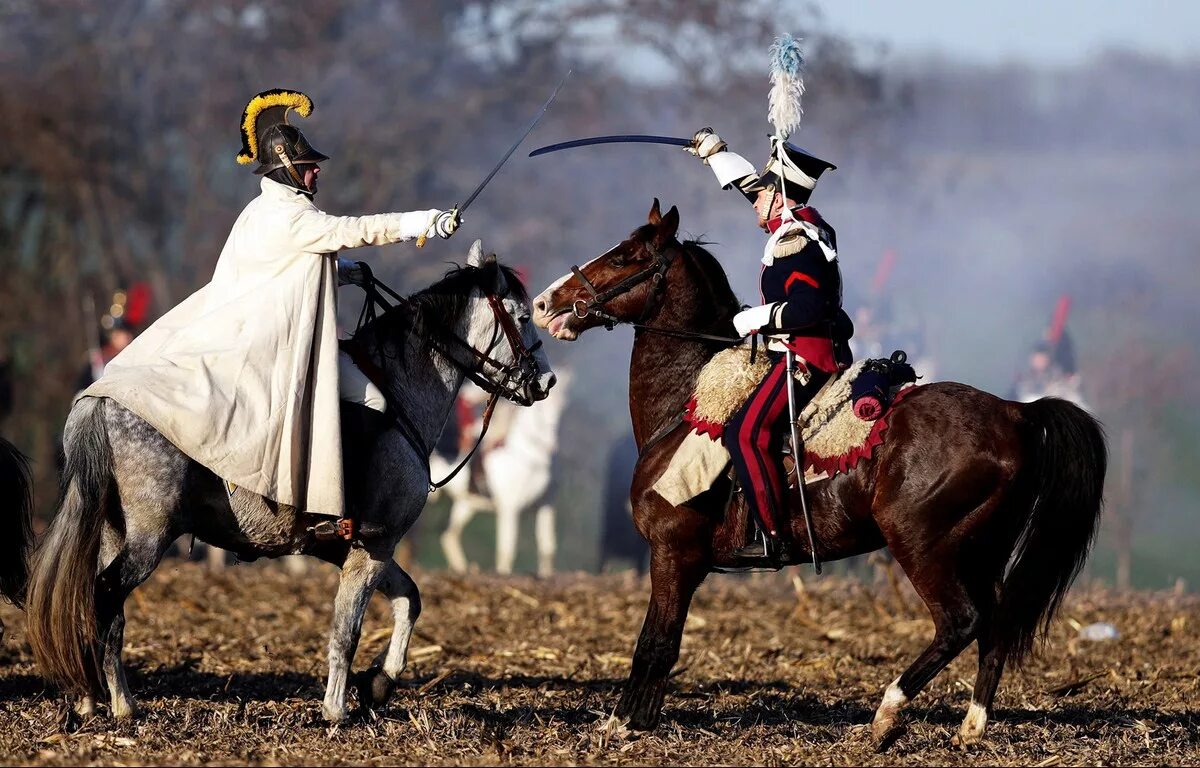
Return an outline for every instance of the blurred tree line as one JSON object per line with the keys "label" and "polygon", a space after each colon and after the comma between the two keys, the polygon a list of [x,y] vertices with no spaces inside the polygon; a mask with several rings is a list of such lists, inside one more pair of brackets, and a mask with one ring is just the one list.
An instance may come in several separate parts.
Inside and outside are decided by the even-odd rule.
{"label": "blurred tree line", "polygon": [[[1085,67],[1049,72],[1020,65],[981,67],[936,59],[897,59],[881,47],[850,43],[824,31],[816,9],[787,0],[476,0],[337,0],[300,4],[278,0],[118,0],[88,4],[65,0],[10,0],[0,5],[0,362],[12,375],[12,409],[0,429],[36,460],[39,510],[46,517],[53,507],[55,445],[97,318],[86,315],[87,298],[103,308],[114,290],[140,280],[153,286],[155,316],[206,282],[235,216],[256,191],[256,179],[235,163],[240,112],[251,95],[268,87],[298,88],[313,96],[317,109],[302,129],[331,160],[324,168],[318,205],[335,214],[450,206],[475,187],[569,67],[575,74],[534,135],[469,211],[461,235],[423,250],[397,245],[364,254],[384,278],[407,290],[429,283],[476,238],[527,273],[534,290],[603,250],[641,222],[653,195],[681,207],[684,233],[706,237],[744,298],[752,301],[760,239],[742,202],[717,190],[706,168],[672,148],[599,148],[527,160],[524,151],[551,141],[605,133],[687,134],[709,124],[755,164],[766,157],[767,45],[784,30],[804,37],[808,61],[805,125],[797,142],[839,165],[813,200],[838,228],[849,307],[870,300],[863,291],[884,248],[901,254],[889,290],[927,314],[944,374],[1002,393],[1058,293],[1073,292],[1078,309],[1072,322],[1087,387],[1109,387],[1098,372],[1138,365],[1118,349],[1133,348],[1152,360],[1182,360],[1200,327],[1186,312],[1199,286],[1192,267],[1200,232],[1180,192],[1192,189],[1200,130],[1200,67],[1112,51]],[[578,537],[559,543],[564,562],[595,562],[598,462],[625,427],[624,373],[629,336],[596,332],[574,346],[550,343],[555,362],[580,369],[584,388],[565,420],[563,515]],[[1178,480],[1177,460],[1197,452],[1188,403],[1198,400],[1190,361],[1162,376],[1169,391],[1147,407],[1135,391],[1095,401],[1144,432],[1132,449],[1144,487],[1171,487],[1171,494],[1143,496],[1141,527],[1191,509],[1200,489]],[[342,306],[352,315],[358,300],[346,290]],[[1120,326],[1123,348],[1109,342],[1113,324]]]}
{"label": "blurred tree line", "polygon": [[[85,307],[106,307],[114,290],[140,280],[152,286],[156,316],[206,282],[236,214],[256,191],[257,180],[234,163],[241,109],[252,94],[269,87],[294,87],[313,95],[317,108],[302,129],[329,156],[318,201],[327,210],[347,213],[449,206],[474,186],[569,67],[575,72],[547,121],[559,135],[576,136],[621,117],[628,128],[660,125],[663,111],[686,115],[699,92],[739,92],[739,82],[754,80],[746,95],[758,124],[763,118],[762,62],[784,4],[627,0],[546,4],[516,0],[393,2],[382,0],[343,0],[304,4],[274,0],[231,0],[209,3],[139,0],[86,4],[65,0],[41,0],[0,5],[0,298],[0,358],[10,362],[15,404],[3,430],[37,460],[40,512],[49,512],[58,433],[97,320]],[[553,255],[579,234],[575,195],[582,179],[556,174],[553,162],[516,170],[517,160],[471,211],[465,233],[449,245],[433,244],[423,252],[402,246],[373,257],[381,274],[410,289],[434,280],[477,234],[502,255],[531,270],[560,268]],[[873,76],[856,69],[847,51],[833,51],[822,65],[837,75],[848,108],[875,99]],[[616,188],[621,180],[592,174],[583,184]],[[633,66],[611,66],[617,53],[634,58]],[[641,185],[636,196],[647,204],[655,190]],[[607,213],[592,206],[588,218],[603,219]],[[621,221],[617,233],[639,223]]]}

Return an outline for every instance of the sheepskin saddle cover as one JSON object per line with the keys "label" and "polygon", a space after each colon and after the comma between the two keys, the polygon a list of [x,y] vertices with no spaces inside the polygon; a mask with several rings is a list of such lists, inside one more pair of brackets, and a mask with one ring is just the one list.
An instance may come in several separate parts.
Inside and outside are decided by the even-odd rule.
{"label": "sheepskin saddle cover", "polygon": [[[743,405],[770,370],[771,362],[765,355],[757,355],[752,363],[749,349],[743,346],[721,351],[702,369],[698,377],[693,398],[688,407],[687,419],[695,431],[716,440],[722,436],[724,426]],[[862,420],[854,414],[851,402],[851,385],[866,361],[860,361],[830,381],[802,411],[799,418],[806,455],[806,465],[822,465],[847,455],[866,444],[876,423]]]}

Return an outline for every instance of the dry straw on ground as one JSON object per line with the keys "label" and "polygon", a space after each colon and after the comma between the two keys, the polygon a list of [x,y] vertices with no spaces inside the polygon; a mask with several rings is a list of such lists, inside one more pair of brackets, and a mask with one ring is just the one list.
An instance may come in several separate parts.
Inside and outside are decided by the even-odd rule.
{"label": "dry straw on ground", "polygon": [[[985,743],[963,754],[949,744],[965,710],[974,673],[974,651],[965,652],[912,706],[910,729],[885,756],[872,752],[866,728],[883,687],[917,655],[932,632],[921,608],[885,586],[877,590],[834,579],[808,580],[808,588],[798,593],[785,575],[756,578],[713,577],[698,594],[662,726],[652,734],[632,734],[608,721],[643,614],[647,584],[626,576],[565,576],[543,581],[417,572],[426,602],[402,685],[386,710],[335,729],[325,726],[318,710],[325,674],[324,641],[337,574],[328,570],[297,580],[276,567],[242,566],[215,578],[192,566],[169,562],[128,602],[127,659],[142,712],[135,721],[115,723],[105,717],[75,724],[35,675],[18,611],[0,607],[8,632],[0,651],[0,760],[12,763],[160,764],[164,763],[661,764],[1183,764],[1200,762],[1200,600],[1186,596],[1074,592],[1045,652],[1025,668],[1006,674]],[[391,623],[385,603],[377,598],[368,616],[358,658],[360,669],[383,647]],[[1071,624],[1111,621],[1123,635],[1110,642],[1082,642]]]}

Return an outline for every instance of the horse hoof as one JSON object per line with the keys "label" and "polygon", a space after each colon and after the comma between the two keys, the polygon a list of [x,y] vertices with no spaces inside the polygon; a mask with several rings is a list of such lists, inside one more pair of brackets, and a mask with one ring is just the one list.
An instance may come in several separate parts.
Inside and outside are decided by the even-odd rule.
{"label": "horse hoof", "polygon": [[97,707],[95,698],[91,696],[85,696],[78,699],[74,704],[72,708],[75,714],[82,718],[87,718],[95,716],[97,711]]}
{"label": "horse hoof", "polygon": [[114,718],[119,720],[132,719],[138,714],[138,710],[135,704],[127,700],[121,699],[116,701],[112,704],[111,711]]}
{"label": "horse hoof", "polygon": [[891,747],[906,730],[906,725],[902,718],[896,715],[879,718],[878,715],[872,725],[872,742],[877,753],[883,753]]}
{"label": "horse hoof", "polygon": [[348,721],[348,714],[344,706],[340,707],[333,707],[327,704],[322,704],[322,711],[324,719],[331,724],[340,724]]}
{"label": "horse hoof", "polygon": [[383,707],[390,698],[396,686],[396,680],[390,676],[380,667],[372,667],[362,674],[357,681],[357,685],[360,705],[364,710]]}
{"label": "horse hoof", "polygon": [[972,702],[958,733],[952,739],[951,745],[964,749],[981,741],[987,722],[987,711],[981,706]]}

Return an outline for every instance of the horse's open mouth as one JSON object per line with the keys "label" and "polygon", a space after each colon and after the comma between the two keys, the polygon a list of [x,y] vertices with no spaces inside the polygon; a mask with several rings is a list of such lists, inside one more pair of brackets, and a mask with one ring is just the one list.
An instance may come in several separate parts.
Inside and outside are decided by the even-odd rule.
{"label": "horse's open mouth", "polygon": [[551,317],[546,323],[545,327],[554,338],[565,341],[572,341],[577,339],[579,335],[578,331],[570,327],[570,323],[575,316],[569,308],[562,310]]}

